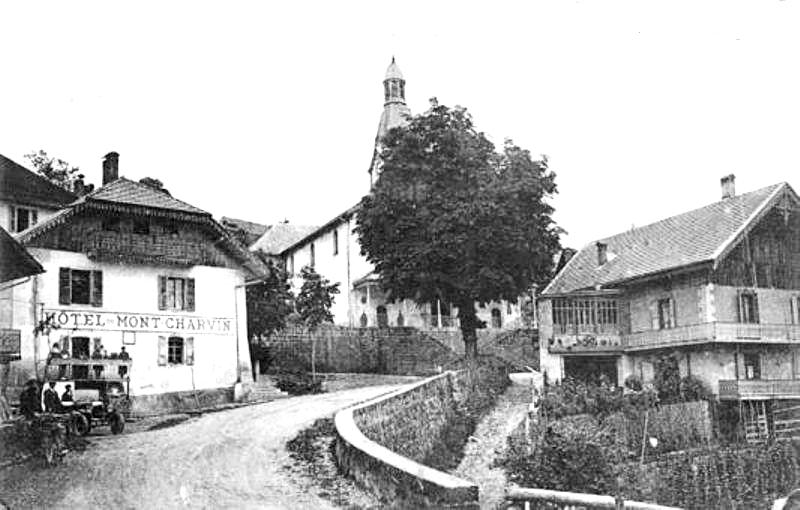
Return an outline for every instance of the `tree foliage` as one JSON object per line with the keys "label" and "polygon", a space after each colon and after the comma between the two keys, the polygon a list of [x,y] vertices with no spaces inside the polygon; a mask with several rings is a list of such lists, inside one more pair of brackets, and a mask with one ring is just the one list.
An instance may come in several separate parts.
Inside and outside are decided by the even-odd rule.
{"label": "tree foliage", "polygon": [[83,177],[79,172],[79,168],[72,166],[65,161],[55,157],[51,157],[43,150],[29,153],[24,156],[38,174],[57,186],[70,191],[74,190],[74,182]]}
{"label": "tree foliage", "polygon": [[554,254],[559,248],[559,229],[552,220],[553,209],[546,201],[556,192],[555,177],[548,169],[546,159],[534,160],[528,151],[507,140],[499,153],[483,133],[477,131],[466,109],[441,106],[432,101],[432,107],[428,112],[410,119],[408,125],[388,132],[381,151],[383,167],[372,193],[362,200],[357,219],[357,228],[363,253],[374,266],[390,299],[412,299],[421,303],[442,300],[458,307],[461,327],[468,355],[476,355],[476,329],[485,325],[477,319],[474,305],[502,299],[514,301],[534,284],[546,282],[551,275]]}
{"label": "tree foliage", "polygon": [[171,196],[170,192],[165,188],[163,182],[158,179],[149,177],[144,177],[139,180],[139,183],[146,185],[152,188]]}
{"label": "tree foliage", "polygon": [[249,338],[267,336],[285,327],[287,318],[292,313],[294,297],[291,292],[287,274],[282,265],[276,264],[271,261],[266,261],[268,269],[268,275],[261,283],[247,287],[246,292],[248,334]]}
{"label": "tree foliage", "polygon": [[310,330],[314,330],[320,325],[327,322],[333,322],[333,316],[330,310],[333,304],[335,297],[339,292],[339,283],[333,284],[328,280],[320,275],[310,266],[306,266],[301,269],[301,275],[303,283],[295,301],[297,313],[301,322]]}

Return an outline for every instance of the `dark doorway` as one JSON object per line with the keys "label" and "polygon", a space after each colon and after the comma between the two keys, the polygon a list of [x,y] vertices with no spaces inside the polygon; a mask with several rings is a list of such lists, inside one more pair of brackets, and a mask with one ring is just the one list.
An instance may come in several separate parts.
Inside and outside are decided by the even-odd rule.
{"label": "dark doorway", "polygon": [[377,307],[376,311],[377,319],[377,326],[380,328],[384,328],[388,327],[388,315],[386,307],[381,305]]}
{"label": "dark doorway", "polygon": [[590,383],[599,383],[603,378],[607,382],[613,385],[617,385],[618,378],[617,369],[617,357],[574,356],[564,357],[564,376]]}

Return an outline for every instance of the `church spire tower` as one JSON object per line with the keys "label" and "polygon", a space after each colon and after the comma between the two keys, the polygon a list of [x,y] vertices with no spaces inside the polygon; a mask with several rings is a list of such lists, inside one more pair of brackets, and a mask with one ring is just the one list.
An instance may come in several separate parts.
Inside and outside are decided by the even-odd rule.
{"label": "church spire tower", "polygon": [[384,89],[384,107],[379,124],[375,142],[375,148],[369,171],[370,175],[370,187],[376,181],[380,173],[381,163],[379,155],[383,138],[390,129],[404,125],[411,113],[405,101],[405,80],[393,56],[392,61],[388,67],[383,81]]}

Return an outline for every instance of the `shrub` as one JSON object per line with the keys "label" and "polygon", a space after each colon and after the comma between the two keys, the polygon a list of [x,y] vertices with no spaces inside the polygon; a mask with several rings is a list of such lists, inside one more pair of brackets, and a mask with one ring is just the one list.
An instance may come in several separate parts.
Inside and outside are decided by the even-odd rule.
{"label": "shrub", "polygon": [[552,424],[545,433],[540,445],[535,448],[533,453],[529,453],[519,446],[512,446],[500,463],[506,470],[509,480],[521,486],[543,488],[555,490],[612,494],[616,486],[617,467],[626,454],[615,442],[613,432],[589,416],[581,415],[568,417]]}
{"label": "shrub", "polygon": [[641,391],[643,388],[643,384],[641,378],[635,374],[631,374],[625,379],[624,383],[624,387],[632,391]]}

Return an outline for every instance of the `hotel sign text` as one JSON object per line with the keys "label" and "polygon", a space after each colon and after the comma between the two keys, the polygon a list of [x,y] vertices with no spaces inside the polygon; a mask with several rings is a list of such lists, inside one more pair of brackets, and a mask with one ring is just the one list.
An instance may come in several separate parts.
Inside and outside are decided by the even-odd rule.
{"label": "hotel sign text", "polygon": [[221,334],[230,333],[233,329],[233,318],[210,318],[191,316],[108,312],[49,309],[45,311],[45,317],[54,328],[77,330],[96,330],[150,332],[182,332],[202,334]]}

